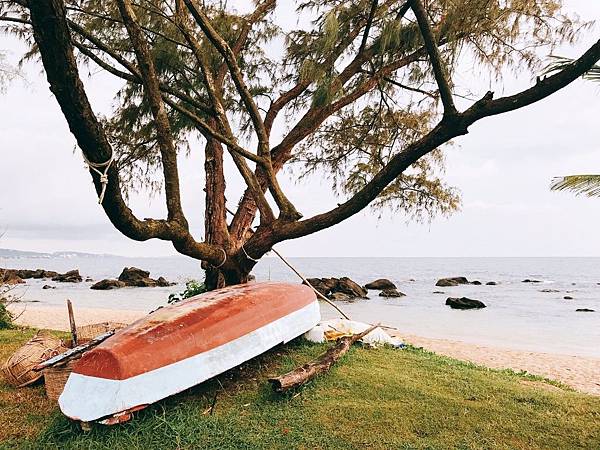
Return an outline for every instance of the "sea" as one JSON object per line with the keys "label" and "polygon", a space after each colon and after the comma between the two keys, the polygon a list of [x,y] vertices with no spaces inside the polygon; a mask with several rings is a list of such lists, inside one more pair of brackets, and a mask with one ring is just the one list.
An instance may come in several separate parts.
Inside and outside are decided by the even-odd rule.
{"label": "sea", "polygon": [[[391,279],[406,296],[399,298],[383,298],[375,291],[369,291],[369,298],[337,303],[352,319],[396,327],[404,333],[511,349],[593,357],[600,357],[600,258],[469,258],[421,258],[415,257],[381,258],[377,257],[341,258],[320,257],[316,258],[287,258],[305,277],[349,277],[362,285],[381,277]],[[46,280],[30,280],[16,288],[25,308],[30,304],[56,307],[58,313],[66,312],[65,301],[69,298],[76,307],[150,311],[166,303],[170,294],[182,291],[189,280],[202,280],[203,274],[198,261],[181,256],[153,258],[136,258],[62,253],[43,257],[20,257],[0,258],[0,267],[55,270],[61,272],[78,268],[82,276],[94,279],[117,278],[123,268],[133,266],[148,270],[153,278],[162,276],[178,284],[167,288],[126,288],[108,291],[90,290],[91,282],[71,283],[57,283]],[[264,257],[252,271],[258,281],[268,280],[300,282],[299,278],[276,257]],[[478,310],[454,310],[444,304],[447,298],[464,296],[483,301],[488,307]],[[440,288],[435,286],[437,279],[451,276],[463,276],[484,284]],[[334,318],[338,313],[324,302],[321,315],[326,318]],[[55,285],[57,289],[41,289],[45,284]],[[540,283],[523,283],[525,279],[537,279]],[[575,312],[581,308],[592,309],[596,312]],[[495,286],[484,285],[490,281],[497,282]]]}

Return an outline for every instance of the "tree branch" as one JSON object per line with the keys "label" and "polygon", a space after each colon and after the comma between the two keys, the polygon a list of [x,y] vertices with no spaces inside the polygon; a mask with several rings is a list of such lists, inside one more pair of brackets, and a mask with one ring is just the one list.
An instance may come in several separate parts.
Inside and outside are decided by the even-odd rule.
{"label": "tree branch", "polygon": [[[92,162],[101,163],[111,159],[112,150],[101,125],[93,112],[79,75],[66,19],[63,0],[37,0],[29,5],[34,38],[39,50],[51,90],[55,96],[71,130],[86,158]],[[131,239],[142,241],[154,238],[171,241],[176,248],[184,254],[218,264],[222,261],[222,251],[217,247],[194,241],[188,231],[177,222],[163,220],[147,219],[139,221],[125,203],[121,191],[118,171],[113,164],[108,173],[108,183],[105,197],[102,206],[108,218],[119,231]],[[102,186],[98,175],[90,171],[97,193],[101,192]]]}
{"label": "tree branch", "polygon": [[[259,243],[264,247],[285,240],[307,235],[335,225],[362,210],[382,192],[385,187],[411,165],[428,153],[454,138],[468,133],[468,127],[478,120],[524,107],[541,100],[567,86],[588,71],[600,58],[600,39],[567,68],[543,80],[539,81],[532,87],[514,95],[492,100],[493,94],[490,92],[464,112],[452,117],[445,116],[433,130],[392,157],[388,163],[361,189],[347,201],[327,212],[302,221],[282,225],[278,230],[279,240]],[[254,249],[249,241],[247,248],[259,252],[261,248]]]}
{"label": "tree branch", "polygon": [[214,46],[224,59],[228,67],[237,90],[250,116],[258,138],[259,144],[259,155],[268,160],[269,140],[259,110],[252,96],[245,83],[240,69],[236,61],[236,56],[228,44],[213,27],[210,20],[199,6],[195,0],[184,0],[188,9],[200,27]]}
{"label": "tree branch", "polygon": [[[248,36],[254,24],[260,20],[269,13],[276,4],[276,0],[264,0],[263,2],[259,3],[253,13],[244,18],[244,24],[241,29],[237,39],[232,48],[233,53],[237,56],[246,45]],[[225,77],[227,70],[227,64],[223,63],[220,67],[215,78],[221,81]]]}
{"label": "tree branch", "polygon": [[177,159],[177,153],[168,117],[161,94],[160,85],[148,44],[139,25],[131,4],[130,0],[117,0],[119,10],[128,33],[138,61],[139,69],[145,93],[151,108],[157,136],[157,141],[161,154],[161,159],[165,184],[165,194],[169,220],[176,220],[185,228],[189,227],[181,206]]}
{"label": "tree branch", "polygon": [[444,114],[452,116],[457,113],[452,96],[448,72],[444,64],[437,44],[438,40],[434,35],[428,19],[427,14],[420,0],[410,0],[412,9],[415,14],[433,69],[434,75],[440,92],[440,96],[444,107]]}
{"label": "tree branch", "polygon": [[[114,75],[133,83],[142,84],[141,76],[137,67],[101,41],[92,34],[88,32],[83,28],[72,21],[68,20],[69,27],[77,34],[94,45],[99,50],[109,56],[130,72],[133,77],[125,75],[125,71],[111,72]],[[161,82],[159,86],[161,91],[173,96],[195,108],[204,112],[211,115],[212,111],[209,106],[198,101],[185,93],[180,91],[165,83]],[[80,46],[75,42],[73,43],[81,50]]]}
{"label": "tree branch", "polygon": [[369,14],[365,28],[360,46],[358,52],[359,55],[365,50],[368,40],[369,34],[373,21],[378,4],[378,0],[372,0],[370,9]]}

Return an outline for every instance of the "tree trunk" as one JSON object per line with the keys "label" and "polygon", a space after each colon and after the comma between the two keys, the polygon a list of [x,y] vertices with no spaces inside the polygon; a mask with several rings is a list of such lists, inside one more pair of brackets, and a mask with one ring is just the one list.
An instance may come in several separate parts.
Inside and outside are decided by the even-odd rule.
{"label": "tree trunk", "polygon": [[248,281],[249,271],[236,268],[232,269],[215,268],[211,266],[205,268],[205,284],[208,290],[212,290],[228,286],[246,283]]}
{"label": "tree trunk", "polygon": [[[205,172],[206,176],[205,183],[205,239],[208,243],[220,246],[223,250],[223,265],[226,261],[226,250],[229,245],[229,233],[227,228],[225,198],[225,182],[223,166],[223,149],[220,143],[213,139],[208,139],[205,148]],[[204,262],[201,267],[205,270],[205,283],[208,289],[212,290],[233,284],[239,284],[241,277],[235,277],[221,269]],[[216,126],[214,119],[210,125]]]}

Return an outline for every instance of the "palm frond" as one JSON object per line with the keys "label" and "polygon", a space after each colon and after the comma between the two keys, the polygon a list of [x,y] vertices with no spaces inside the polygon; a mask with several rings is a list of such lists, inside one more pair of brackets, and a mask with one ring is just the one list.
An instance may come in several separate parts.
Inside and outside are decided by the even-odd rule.
{"label": "palm frond", "polygon": [[[551,61],[545,68],[542,73],[542,75],[549,75],[564,69],[568,66],[573,63],[573,59],[552,55],[549,57]],[[583,75],[583,78],[593,81],[600,82],[600,65],[594,65],[590,70]]]}
{"label": "palm frond", "polygon": [[571,176],[557,177],[552,180],[551,186],[551,190],[558,191],[567,190],[573,192],[577,195],[584,195],[591,197],[600,196],[600,175],[569,175]]}

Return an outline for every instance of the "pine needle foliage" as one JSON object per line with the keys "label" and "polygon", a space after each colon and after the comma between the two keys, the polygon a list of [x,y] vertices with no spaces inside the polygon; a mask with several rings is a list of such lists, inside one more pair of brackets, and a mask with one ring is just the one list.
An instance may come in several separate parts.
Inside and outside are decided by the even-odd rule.
{"label": "pine needle foliage", "polygon": [[[292,173],[300,173],[301,178],[316,174],[330,179],[335,192],[341,196],[352,195],[368,183],[382,167],[409,144],[430,131],[442,114],[435,81],[415,16],[403,1],[379,0],[373,9],[373,0],[298,0],[278,4],[254,22],[236,60],[248,89],[261,112],[265,113],[281,95],[299,83],[303,88],[284,107],[271,143],[276,149],[279,137],[285,142],[285,133],[310,125],[311,131],[291,144],[285,163],[294,163]],[[561,0],[431,0],[423,2],[451,81],[461,58],[468,57],[486,74],[498,78],[504,69],[532,73],[542,65],[537,51],[573,42],[590,24],[564,12]],[[121,182],[131,190],[161,190],[160,157],[150,106],[141,84],[121,75],[128,74],[127,64],[135,65],[135,55],[115,1],[95,0],[65,0],[78,60],[91,71],[100,68],[120,78],[123,84],[114,100],[114,110],[102,120],[116,155]],[[214,110],[201,106],[211,104],[206,80],[187,40],[175,18],[177,6],[175,0],[142,0],[133,4],[137,19],[145,34],[160,82],[179,93],[165,95],[174,105],[186,108],[203,121],[215,120]],[[404,213],[408,219],[425,220],[439,214],[447,215],[459,208],[459,193],[442,181],[444,160],[441,147],[415,164],[383,190],[371,206]],[[251,147],[257,131],[230,76],[225,75],[220,96],[237,141]],[[237,11],[231,1],[199,1],[212,26],[231,48],[250,17]],[[17,1],[0,1],[0,16],[21,19],[23,23],[7,22],[1,28],[31,44],[22,61],[38,58],[26,7]],[[190,118],[175,108],[168,108],[169,120],[179,153],[194,151],[205,139]],[[192,29],[213,76],[218,75],[225,61],[207,36],[194,24]],[[283,29],[278,18],[295,8],[298,21],[291,29]],[[595,68],[589,76],[599,76]]]}

